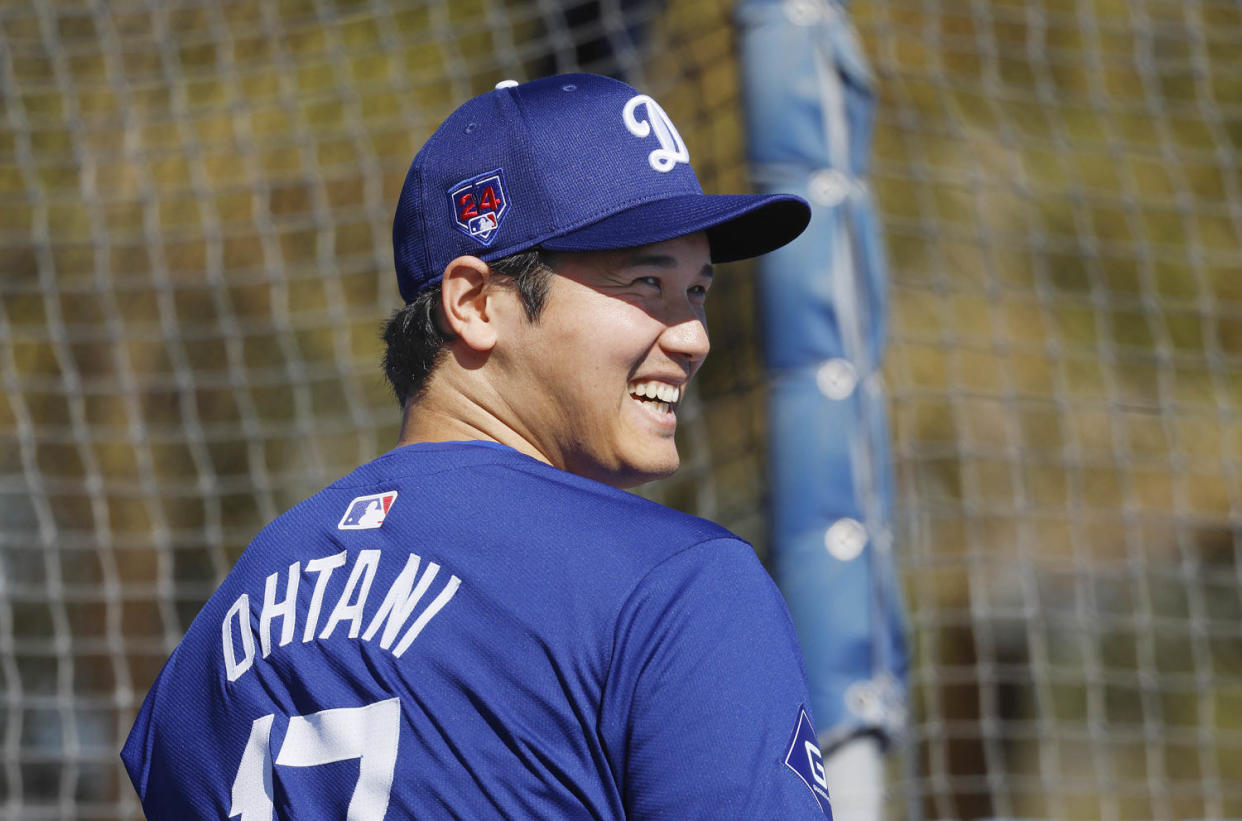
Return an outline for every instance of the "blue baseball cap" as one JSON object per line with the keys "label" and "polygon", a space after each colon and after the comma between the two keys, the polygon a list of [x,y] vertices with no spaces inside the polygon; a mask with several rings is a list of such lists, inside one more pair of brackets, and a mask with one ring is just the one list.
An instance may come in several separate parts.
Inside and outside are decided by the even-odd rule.
{"label": "blue baseball cap", "polygon": [[642,246],[702,231],[706,232],[713,262],[727,262],[760,255],[788,243],[806,229],[811,207],[800,197],[784,194],[704,195],[677,129],[657,102],[621,81],[594,74],[564,74],[520,84],[508,81],[460,106],[439,127],[412,160],[395,213],[393,231],[395,266],[401,295],[408,304],[427,286],[440,280],[448,263],[462,254],[490,261],[537,247],[552,251],[599,251]]}

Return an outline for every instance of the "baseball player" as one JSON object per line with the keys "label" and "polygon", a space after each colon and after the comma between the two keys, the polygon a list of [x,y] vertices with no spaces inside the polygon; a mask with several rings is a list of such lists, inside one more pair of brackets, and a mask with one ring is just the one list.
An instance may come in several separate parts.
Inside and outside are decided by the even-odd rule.
{"label": "baseball player", "polygon": [[397,281],[406,305],[387,326],[385,368],[405,412],[399,446],[291,509],[260,532],[195,620],[149,692],[121,756],[151,819],[622,818],[798,819],[831,817],[800,653],[784,602],[747,544],[716,524],[675,512],[621,490],[675,471],[678,404],[709,350],[704,311],[715,263],[761,254],[790,241],[808,224],[808,205],[790,194],[704,196],[676,128],[656,101],[613,79],[578,73],[501,86],[462,105],[435,132],[413,161],[394,218]]}

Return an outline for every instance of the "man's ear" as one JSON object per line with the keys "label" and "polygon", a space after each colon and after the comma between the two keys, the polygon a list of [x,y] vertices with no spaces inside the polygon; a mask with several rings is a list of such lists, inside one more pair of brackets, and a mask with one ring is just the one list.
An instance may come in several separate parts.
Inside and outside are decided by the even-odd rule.
{"label": "man's ear", "polygon": [[441,287],[441,309],[445,329],[475,351],[484,352],[489,351],[495,346],[497,329],[489,300],[495,290],[488,287],[492,271],[487,263],[474,256],[465,255],[455,259],[446,266]]}

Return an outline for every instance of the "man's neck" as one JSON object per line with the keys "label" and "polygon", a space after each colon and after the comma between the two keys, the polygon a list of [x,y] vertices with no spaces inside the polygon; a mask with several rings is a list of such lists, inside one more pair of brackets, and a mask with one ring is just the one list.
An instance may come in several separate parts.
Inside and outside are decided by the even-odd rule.
{"label": "man's neck", "polygon": [[417,401],[406,401],[397,446],[426,442],[465,441],[485,441],[503,444],[550,465],[550,460],[525,437],[511,427],[504,424],[484,406],[461,392],[437,390],[443,386],[432,385]]}

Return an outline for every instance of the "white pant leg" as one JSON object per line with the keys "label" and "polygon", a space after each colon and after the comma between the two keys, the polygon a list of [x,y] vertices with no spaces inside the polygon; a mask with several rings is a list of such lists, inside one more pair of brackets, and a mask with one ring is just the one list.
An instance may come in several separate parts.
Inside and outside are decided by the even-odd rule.
{"label": "white pant leg", "polygon": [[824,758],[825,775],[828,785],[834,821],[883,821],[884,760],[879,742],[874,736],[864,735],[846,741]]}

